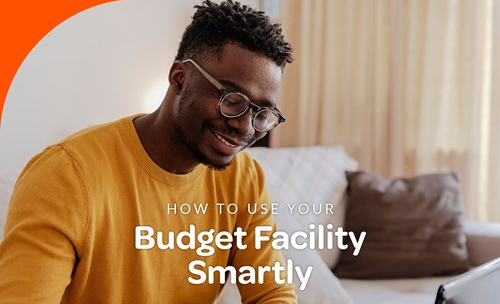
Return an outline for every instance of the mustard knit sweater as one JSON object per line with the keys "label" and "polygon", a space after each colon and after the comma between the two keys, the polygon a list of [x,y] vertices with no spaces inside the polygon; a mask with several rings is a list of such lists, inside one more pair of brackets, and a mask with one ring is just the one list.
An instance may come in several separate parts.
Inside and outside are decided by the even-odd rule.
{"label": "mustard knit sweater", "polygon": [[[178,175],[165,172],[150,159],[141,144],[132,122],[135,116],[82,131],[56,145],[49,147],[30,161],[18,180],[10,203],[3,242],[0,246],[0,304],[35,303],[109,304],[184,303],[214,303],[222,288],[217,276],[214,283],[192,284],[187,279],[200,277],[190,272],[189,266],[192,261],[199,260],[210,266],[257,266],[272,265],[277,261],[283,264],[282,256],[267,243],[260,249],[253,248],[254,227],[264,225],[275,226],[270,214],[247,212],[247,204],[270,202],[261,169],[246,153],[240,153],[225,171],[213,171],[199,164],[190,174]],[[169,231],[175,235],[183,231],[189,231],[192,223],[197,232],[213,230],[214,234],[224,231],[232,233],[239,227],[248,234],[244,237],[247,249],[239,250],[235,245],[228,249],[215,248],[213,255],[201,255],[194,249],[165,248],[137,249],[136,226],[148,226],[156,232],[151,238],[156,240],[158,230],[163,233],[162,242],[167,243]],[[276,284],[273,272],[267,272],[263,284],[240,284],[240,291],[244,303],[296,303],[293,286],[285,284]],[[224,209],[229,204],[237,204],[239,212],[233,214]],[[205,206],[205,211],[196,212],[196,207]],[[186,244],[190,241],[186,237],[180,240]]]}

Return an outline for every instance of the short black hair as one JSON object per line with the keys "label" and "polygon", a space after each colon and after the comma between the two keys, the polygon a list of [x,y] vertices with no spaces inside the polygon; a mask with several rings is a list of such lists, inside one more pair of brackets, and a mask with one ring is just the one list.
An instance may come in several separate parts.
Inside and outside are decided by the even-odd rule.
{"label": "short black hair", "polygon": [[282,68],[288,63],[292,62],[292,49],[290,45],[284,38],[280,24],[272,24],[268,16],[263,12],[255,10],[247,6],[231,0],[224,1],[219,4],[206,0],[200,5],[195,6],[196,10],[192,18],[192,22],[185,30],[176,56],[177,60],[204,58],[210,56],[220,56],[226,44],[233,43],[256,53],[264,55]]}

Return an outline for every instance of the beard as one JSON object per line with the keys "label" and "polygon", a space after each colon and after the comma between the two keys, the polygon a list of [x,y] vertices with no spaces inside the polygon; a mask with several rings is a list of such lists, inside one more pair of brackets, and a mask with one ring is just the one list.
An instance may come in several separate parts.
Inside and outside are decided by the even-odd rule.
{"label": "beard", "polygon": [[226,163],[215,163],[214,161],[210,160],[208,156],[201,150],[197,142],[190,140],[185,129],[181,125],[177,123],[174,127],[175,131],[189,149],[197,161],[202,164],[213,170],[221,171],[227,168],[232,162],[232,160]]}
{"label": "beard", "polygon": [[[213,170],[220,171],[224,170],[232,163],[232,159],[225,163],[217,163],[209,158],[201,149],[198,142],[195,141],[190,138],[187,131],[182,124],[177,121],[174,125],[174,130],[178,137],[182,140],[185,145],[191,152],[194,158],[200,163],[204,165]],[[179,104],[179,113],[195,113],[196,111],[194,104],[190,104],[186,107],[187,102],[186,97],[190,95],[189,88],[187,88],[184,95],[180,97]],[[211,129],[209,128],[220,130],[221,128],[216,125],[213,121],[207,121],[202,124],[202,129]]]}

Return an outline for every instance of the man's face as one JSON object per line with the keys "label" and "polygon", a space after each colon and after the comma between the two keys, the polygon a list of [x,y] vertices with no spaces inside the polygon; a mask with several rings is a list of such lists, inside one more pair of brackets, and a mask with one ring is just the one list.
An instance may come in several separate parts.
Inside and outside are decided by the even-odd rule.
{"label": "man's face", "polygon": [[[220,91],[203,76],[194,66],[186,63],[186,79],[183,89],[180,94],[176,122],[174,126],[176,132],[184,145],[190,150],[197,161],[215,169],[225,169],[237,153],[265,135],[266,133],[255,131],[252,125],[251,109],[242,116],[237,118],[226,118],[219,112],[218,103],[221,95]],[[281,78],[281,68],[267,58],[237,46],[229,44],[225,48],[222,55],[219,59],[204,60],[197,63],[206,71],[218,81],[227,89],[245,94],[254,103],[260,106],[275,107]]]}

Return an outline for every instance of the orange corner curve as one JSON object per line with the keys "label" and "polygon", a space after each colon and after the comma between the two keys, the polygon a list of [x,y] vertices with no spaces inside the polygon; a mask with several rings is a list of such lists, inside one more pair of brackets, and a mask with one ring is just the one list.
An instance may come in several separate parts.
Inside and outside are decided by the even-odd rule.
{"label": "orange corner curve", "polygon": [[9,88],[18,69],[33,47],[51,30],[64,21],[76,14],[89,8],[102,4],[120,0],[48,0],[44,1],[34,0],[5,0],[0,5],[0,39],[2,47],[0,50],[0,123],[1,125],[3,111],[7,95]]}

